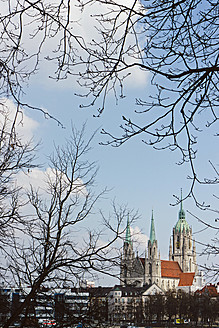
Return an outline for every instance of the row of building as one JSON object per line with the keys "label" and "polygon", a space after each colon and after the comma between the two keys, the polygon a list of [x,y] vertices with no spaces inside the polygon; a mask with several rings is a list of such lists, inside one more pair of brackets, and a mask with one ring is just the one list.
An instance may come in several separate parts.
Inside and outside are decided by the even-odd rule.
{"label": "row of building", "polygon": [[[134,323],[148,320],[147,311],[152,315],[151,300],[159,302],[159,297],[167,298],[168,292],[165,293],[160,287],[154,283],[150,285],[145,285],[141,287],[116,285],[113,287],[65,288],[57,290],[51,290],[48,288],[42,288],[37,294],[35,298],[31,300],[28,306],[28,311],[24,311],[16,321],[21,322],[25,316],[28,321],[28,326],[34,325],[34,320],[41,323],[51,320],[58,322],[70,322],[71,324],[96,322],[130,322]],[[0,288],[0,322],[6,321],[20,305],[24,300],[25,296],[29,290],[10,289]],[[207,285],[193,295],[200,297],[204,296],[208,298],[208,305],[211,299],[218,303],[216,313],[219,309],[219,284],[217,285]],[[155,304],[155,309],[154,318],[159,305]],[[164,310],[158,309],[161,313]]]}
{"label": "row of building", "polygon": [[[69,320],[73,323],[85,322],[92,320],[97,320],[103,322],[139,321],[146,318],[147,306],[149,306],[149,300],[156,297],[159,303],[158,294],[166,299],[168,293],[184,292],[191,295],[207,296],[218,301],[218,284],[214,285],[206,286],[203,274],[198,270],[198,266],[196,260],[196,248],[192,233],[192,229],[187,222],[185,217],[185,213],[181,200],[178,219],[172,231],[169,248],[169,259],[165,260],[161,259],[155,232],[154,216],[152,211],[150,234],[144,257],[139,257],[138,252],[134,253],[134,248],[129,220],[127,219],[126,235],[124,241],[121,257],[120,268],[120,279],[119,284],[113,287],[96,287],[92,286],[80,288],[54,289],[42,288],[28,306],[28,316],[29,320],[36,320],[42,322],[52,318],[56,322],[60,322],[64,320]],[[24,300],[28,293],[28,289],[9,289],[1,287],[0,290],[0,320],[4,321],[15,311]],[[26,313],[21,313],[19,320],[23,319]],[[152,310],[148,312],[149,317]]]}

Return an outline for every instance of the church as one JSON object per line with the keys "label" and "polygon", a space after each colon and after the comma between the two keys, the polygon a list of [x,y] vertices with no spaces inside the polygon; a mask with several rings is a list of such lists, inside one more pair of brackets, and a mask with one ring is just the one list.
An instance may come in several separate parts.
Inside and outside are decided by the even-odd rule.
{"label": "church", "polygon": [[173,228],[172,236],[170,237],[169,252],[169,260],[162,260],[160,257],[160,253],[158,250],[158,243],[156,238],[153,211],[152,212],[150,235],[145,253],[145,257],[140,257],[136,255],[133,249],[133,245],[130,228],[129,217],[127,221],[126,233],[121,256],[120,279],[120,284],[123,286],[130,285],[138,287],[154,284],[154,283],[165,291],[177,289],[181,289],[187,292],[192,292],[203,287],[205,283],[202,273],[198,269],[196,261],[196,248],[192,233],[192,229],[189,225],[186,220],[181,197],[180,208],[177,222]]}

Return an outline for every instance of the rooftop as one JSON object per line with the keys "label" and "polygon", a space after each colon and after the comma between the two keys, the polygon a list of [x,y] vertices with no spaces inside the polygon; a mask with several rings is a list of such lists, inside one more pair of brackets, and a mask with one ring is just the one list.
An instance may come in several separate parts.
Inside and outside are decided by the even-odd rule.
{"label": "rooftop", "polygon": [[183,286],[192,286],[194,277],[195,276],[195,272],[191,272],[187,273],[181,273],[180,275],[180,279],[178,287]]}
{"label": "rooftop", "polygon": [[161,260],[161,277],[178,278],[180,278],[182,271],[177,261],[175,261]]}

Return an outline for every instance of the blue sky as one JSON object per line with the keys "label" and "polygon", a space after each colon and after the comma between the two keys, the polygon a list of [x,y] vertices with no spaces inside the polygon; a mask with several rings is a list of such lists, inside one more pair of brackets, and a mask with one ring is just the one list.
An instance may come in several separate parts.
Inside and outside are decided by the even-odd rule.
{"label": "blue sky", "polygon": [[[102,146],[98,143],[105,140],[103,136],[98,132],[93,143],[93,148],[90,154],[91,159],[96,160],[99,167],[99,172],[97,178],[97,188],[106,186],[111,189],[108,198],[115,199],[119,203],[126,204],[131,208],[138,210],[141,217],[133,228],[139,227],[144,235],[149,236],[151,213],[153,208],[154,214],[156,234],[162,258],[168,258],[169,240],[173,227],[177,223],[179,206],[171,206],[175,201],[174,194],[179,196],[181,187],[185,195],[191,185],[187,178],[189,168],[187,164],[180,166],[176,165],[179,159],[179,153],[167,151],[156,151],[142,143],[140,138],[129,142],[118,148],[114,148],[110,146]],[[108,99],[106,110],[100,118],[94,118],[95,108],[80,109],[81,98],[74,96],[74,83],[65,86],[66,83],[49,83],[37,78],[30,83],[26,98],[30,103],[40,105],[62,122],[66,129],[61,128],[52,120],[45,119],[40,113],[32,112],[25,112],[39,123],[34,133],[36,140],[42,140],[40,151],[40,160],[46,162],[45,156],[50,153],[54,143],[61,145],[71,132],[71,122],[79,129],[85,120],[87,124],[87,135],[95,130],[103,128],[115,132],[119,131],[119,124],[121,120],[121,115],[130,111],[135,107],[135,97],[144,95],[150,87],[148,83],[144,84],[136,88],[126,87],[128,96],[116,105],[113,97]],[[201,139],[201,143],[197,165],[204,173],[208,163],[208,159],[212,158],[216,159],[214,139],[212,135],[206,133]],[[207,242],[215,236],[211,229],[196,233],[205,227],[193,217],[187,213],[186,217],[188,222],[192,227],[196,241]],[[183,205],[185,209],[190,211],[209,223],[216,224],[214,220],[215,216],[210,212],[198,210],[192,199],[187,199]],[[197,186],[196,191],[201,200],[216,205],[216,201],[212,196],[212,189],[207,186]],[[100,205],[106,212],[109,210],[107,201]],[[206,263],[206,257],[197,258],[200,264]],[[217,263],[218,258],[210,258],[208,261]],[[201,251],[202,247],[197,242],[197,251]],[[146,247],[142,243],[141,252]],[[104,279],[105,284],[111,280]],[[100,284],[104,282],[100,280]]]}
{"label": "blue sky", "polygon": [[[156,234],[162,259],[168,258],[169,241],[173,226],[177,223],[179,206],[171,206],[175,201],[174,195],[179,196],[181,187],[185,196],[190,187],[190,181],[186,178],[190,172],[187,164],[179,166],[175,164],[181,159],[179,153],[167,151],[156,151],[141,142],[142,136],[132,140],[118,148],[98,145],[107,140],[98,132],[93,143],[93,147],[90,157],[98,162],[99,172],[97,179],[97,189],[107,186],[111,190],[108,195],[109,200],[116,198],[118,203],[126,204],[131,208],[138,210],[141,218],[136,224],[144,235],[149,236],[151,213],[153,208],[154,214]],[[62,144],[69,135],[71,128],[71,123],[79,128],[86,122],[88,135],[97,129],[103,128],[117,135],[120,134],[121,115],[130,116],[135,108],[135,98],[144,98],[150,94],[151,90],[148,73],[134,71],[126,84],[125,93],[126,97],[116,104],[114,97],[109,94],[105,111],[99,119],[92,116],[96,113],[96,107],[78,108],[83,100],[73,94],[84,91],[77,86],[74,80],[66,80],[62,82],[56,82],[47,78],[53,68],[51,64],[42,63],[38,74],[32,77],[29,82],[29,86],[25,89],[26,94],[23,99],[33,105],[40,106],[62,122],[65,128],[63,129],[53,120],[45,118],[40,112],[30,111],[24,112],[37,123],[33,130],[35,141],[42,140],[39,156],[39,160],[46,164],[46,157],[52,150],[54,143]],[[214,163],[218,163],[218,153],[216,149],[215,130],[206,131],[200,135],[196,165],[202,177],[212,171],[208,162],[210,158]],[[186,212],[187,223],[192,226],[195,238],[197,242],[207,243],[215,236],[214,231],[209,229],[196,233],[204,228],[202,223]],[[191,198],[184,202],[184,209],[189,211],[203,220],[215,226],[215,214],[208,211],[199,211]],[[211,195],[216,192],[216,187],[212,188],[207,186],[196,186],[195,191],[201,201],[209,203],[217,209],[216,198]],[[218,258],[197,257],[198,263],[218,263]],[[85,18],[82,22],[83,32],[86,36],[93,33],[83,25]],[[201,113],[199,123],[205,131],[203,124],[206,120]],[[107,212],[109,208],[105,200],[100,206]],[[197,251],[201,252],[202,247],[197,243]],[[140,250],[144,251],[145,245],[142,245]],[[48,44],[44,51],[49,51]],[[141,120],[140,115],[137,120]]]}

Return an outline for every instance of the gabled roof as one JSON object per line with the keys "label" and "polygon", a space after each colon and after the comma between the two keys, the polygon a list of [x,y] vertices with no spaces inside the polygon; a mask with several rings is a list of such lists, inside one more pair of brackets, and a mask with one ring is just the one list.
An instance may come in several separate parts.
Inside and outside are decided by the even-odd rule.
{"label": "gabled roof", "polygon": [[182,271],[177,261],[175,261],[161,260],[161,277],[176,278],[180,278]]}
{"label": "gabled roof", "polygon": [[90,296],[95,297],[102,297],[107,296],[112,289],[112,287],[93,287],[86,290],[90,293]]}
{"label": "gabled roof", "polygon": [[118,291],[118,290],[121,291],[121,296],[124,297],[134,297],[144,295],[150,295],[158,293],[163,293],[163,290],[154,283],[152,285],[150,284],[146,284],[142,287],[138,287],[131,285],[123,286],[119,285],[115,285],[111,290],[111,292]]}
{"label": "gabled roof", "polygon": [[218,294],[216,285],[210,284],[211,285],[207,285],[200,290],[197,290],[196,293],[200,295],[207,295],[211,297],[215,297],[219,296],[219,292]]}
{"label": "gabled roof", "polygon": [[150,286],[149,287],[149,288],[143,292],[143,296],[151,295],[160,294],[164,294],[164,291],[155,283],[154,283]]}
{"label": "gabled roof", "polygon": [[178,286],[178,287],[181,286],[192,286],[195,274],[195,272],[190,272],[192,273],[188,272],[190,273],[181,273],[180,276],[180,280]]}

